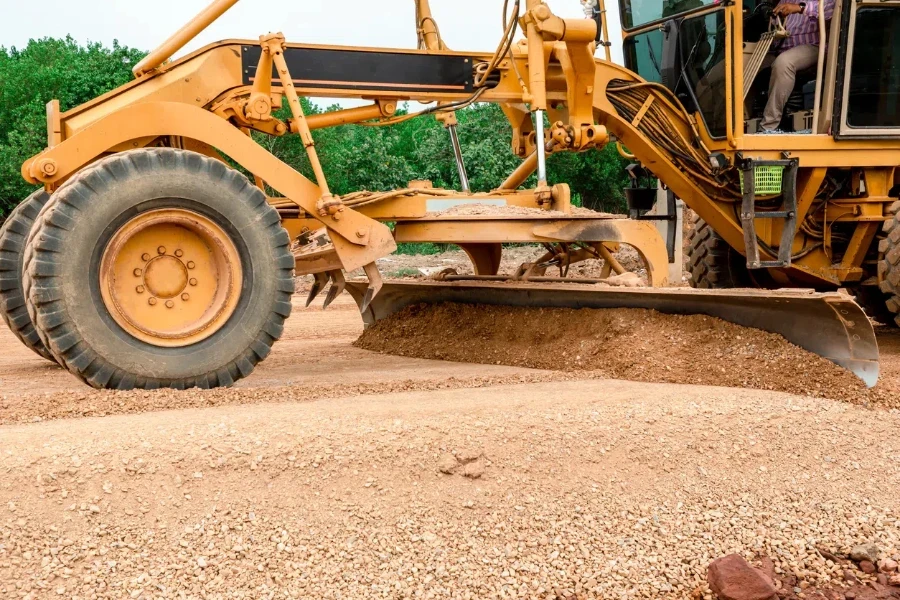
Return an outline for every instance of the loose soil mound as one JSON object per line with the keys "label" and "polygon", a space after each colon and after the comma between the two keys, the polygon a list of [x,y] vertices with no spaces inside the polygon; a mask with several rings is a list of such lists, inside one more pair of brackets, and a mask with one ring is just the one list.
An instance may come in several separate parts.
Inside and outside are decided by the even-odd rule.
{"label": "loose soil mound", "polygon": [[546,309],[453,304],[424,305],[411,306],[365,331],[355,344],[359,348],[404,356],[466,362],[500,364],[569,371],[597,371],[600,376],[633,380],[753,388],[865,402],[869,395],[863,383],[852,374],[825,359],[789,343],[779,335],[736,325],[704,315],[669,315],[642,309]]}

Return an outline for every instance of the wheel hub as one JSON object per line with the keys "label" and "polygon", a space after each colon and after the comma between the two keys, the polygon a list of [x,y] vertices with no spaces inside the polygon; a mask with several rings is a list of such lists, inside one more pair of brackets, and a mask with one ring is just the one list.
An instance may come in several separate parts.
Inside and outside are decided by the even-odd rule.
{"label": "wheel hub", "polygon": [[130,220],[116,232],[103,254],[100,273],[100,289],[105,306],[114,320],[129,333],[139,339],[158,346],[179,347],[196,343],[209,337],[221,328],[234,311],[241,291],[241,268],[239,254],[229,236],[216,224],[206,217],[185,209],[164,209],[144,213]]}
{"label": "wheel hub", "polygon": [[143,273],[143,280],[147,291],[154,296],[168,299],[180,295],[188,284],[188,268],[181,260],[173,256],[164,255],[151,259]]}

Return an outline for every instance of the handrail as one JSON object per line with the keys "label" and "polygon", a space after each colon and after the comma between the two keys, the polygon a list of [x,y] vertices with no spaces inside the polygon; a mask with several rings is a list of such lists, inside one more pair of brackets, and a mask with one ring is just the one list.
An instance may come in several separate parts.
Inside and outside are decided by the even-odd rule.
{"label": "handrail", "polygon": [[137,64],[133,69],[133,74],[137,77],[143,76],[158,68],[236,4],[240,0],[212,0],[214,1],[190,21]]}
{"label": "handrail", "polygon": [[826,39],[825,18],[821,0],[817,5],[819,36],[817,71],[812,124],[812,133],[820,133],[820,128],[819,121],[821,106],[821,92],[823,85]]}

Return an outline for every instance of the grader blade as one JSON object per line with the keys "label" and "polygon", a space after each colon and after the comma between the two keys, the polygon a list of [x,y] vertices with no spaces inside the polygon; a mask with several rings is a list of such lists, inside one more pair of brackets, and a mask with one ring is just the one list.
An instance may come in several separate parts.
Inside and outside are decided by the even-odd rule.
{"label": "grader blade", "polygon": [[[447,302],[528,307],[576,308],[643,308],[671,314],[704,314],[740,325],[777,333],[795,345],[826,358],[854,373],[870,388],[876,384],[879,372],[879,353],[873,328],[863,311],[850,297],[838,292],[820,293],[803,290],[719,290],[587,287],[579,284],[560,284],[546,285],[523,283],[494,284],[481,282],[386,282],[378,294],[361,313],[367,327],[413,304],[433,304]],[[361,307],[367,287],[365,282],[346,282],[347,289]]]}

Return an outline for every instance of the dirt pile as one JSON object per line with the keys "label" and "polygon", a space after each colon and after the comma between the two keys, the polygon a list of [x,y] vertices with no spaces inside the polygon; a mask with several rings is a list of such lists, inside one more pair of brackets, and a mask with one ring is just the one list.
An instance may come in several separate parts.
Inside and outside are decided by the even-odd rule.
{"label": "dirt pile", "polygon": [[668,315],[641,309],[550,309],[446,304],[411,306],[364,332],[355,345],[364,349],[413,357],[571,371],[595,371],[605,377],[643,381],[744,387],[863,402],[874,398],[854,375],[823,358],[792,345],[779,335],[743,327],[704,315]]}

